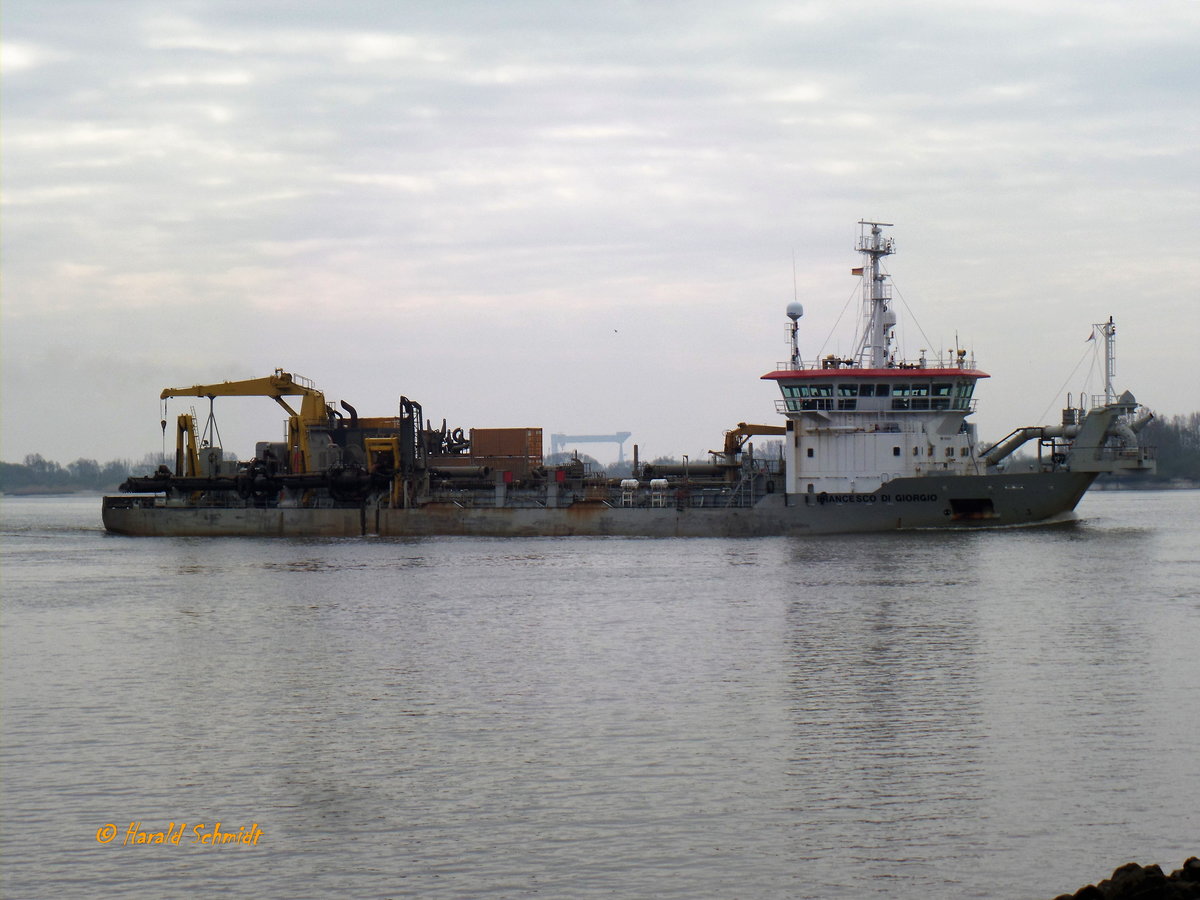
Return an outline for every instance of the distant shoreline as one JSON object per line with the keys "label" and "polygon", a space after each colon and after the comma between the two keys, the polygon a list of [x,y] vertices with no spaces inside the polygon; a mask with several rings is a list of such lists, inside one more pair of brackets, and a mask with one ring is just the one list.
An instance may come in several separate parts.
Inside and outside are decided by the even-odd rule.
{"label": "distant shoreline", "polygon": [[73,494],[84,492],[84,489],[72,487],[49,487],[27,486],[4,491],[0,492],[3,496],[47,496]]}
{"label": "distant shoreline", "polygon": [[1200,482],[1183,479],[1173,479],[1169,481],[1156,482],[1152,481],[1108,481],[1102,479],[1095,481],[1088,491],[1142,491],[1165,490],[1193,490],[1200,489]]}
{"label": "distant shoreline", "polygon": [[51,497],[75,495],[84,496],[102,496],[106,494],[119,492],[116,487],[105,489],[78,487],[47,487],[27,486],[5,490],[0,490],[0,496],[13,497]]}

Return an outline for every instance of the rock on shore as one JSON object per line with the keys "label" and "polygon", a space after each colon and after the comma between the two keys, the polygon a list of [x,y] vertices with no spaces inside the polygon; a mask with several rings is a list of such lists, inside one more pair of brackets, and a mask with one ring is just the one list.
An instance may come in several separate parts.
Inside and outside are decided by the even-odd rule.
{"label": "rock on shore", "polygon": [[1097,885],[1088,885],[1071,894],[1061,894],[1053,900],[1200,900],[1200,859],[1191,856],[1182,866],[1167,877],[1158,865],[1141,866],[1136,863],[1128,863],[1116,869],[1110,878],[1102,881]]}

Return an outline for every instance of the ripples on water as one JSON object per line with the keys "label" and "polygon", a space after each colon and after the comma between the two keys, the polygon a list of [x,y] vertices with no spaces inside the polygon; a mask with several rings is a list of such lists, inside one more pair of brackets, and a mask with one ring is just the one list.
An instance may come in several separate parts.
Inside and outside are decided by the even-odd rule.
{"label": "ripples on water", "polygon": [[[1091,494],[1076,526],[991,532],[749,540],[516,539],[364,540],[129,539],[101,532],[98,498],[3,500],[4,895],[474,897],[1050,897],[1101,877],[1128,859],[1174,866],[1200,849],[1196,642],[1200,617],[1200,494]],[[95,830],[107,823],[149,831],[220,820],[225,831],[256,823],[264,830],[257,847],[99,845]]]}

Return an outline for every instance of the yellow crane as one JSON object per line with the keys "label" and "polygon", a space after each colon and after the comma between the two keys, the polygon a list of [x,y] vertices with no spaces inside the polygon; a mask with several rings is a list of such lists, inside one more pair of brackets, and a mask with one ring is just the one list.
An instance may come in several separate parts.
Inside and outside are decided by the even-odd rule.
{"label": "yellow crane", "polygon": [[[307,472],[310,458],[308,427],[327,425],[331,414],[326,404],[323,392],[315,388],[308,379],[277,369],[273,375],[267,377],[180,388],[164,388],[159,397],[164,400],[174,397],[207,397],[212,402],[217,396],[259,396],[273,399],[289,414],[287,440],[290,457],[290,471],[294,473]],[[188,413],[178,418],[176,449],[176,475],[195,476],[199,474],[199,458],[194,417]],[[293,396],[302,397],[299,412],[292,408],[283,398]]]}
{"label": "yellow crane", "polygon": [[723,456],[725,465],[736,465],[736,457],[742,450],[748,438],[753,435],[774,436],[781,436],[786,435],[786,427],[740,422],[737,427],[726,432],[723,451],[709,451],[715,456]]}

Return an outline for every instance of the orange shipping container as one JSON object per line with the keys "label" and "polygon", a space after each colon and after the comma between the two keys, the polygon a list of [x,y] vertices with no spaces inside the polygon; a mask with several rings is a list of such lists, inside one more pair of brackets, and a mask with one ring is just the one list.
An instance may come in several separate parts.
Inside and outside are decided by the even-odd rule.
{"label": "orange shipping container", "polygon": [[543,430],[539,428],[492,428],[480,429],[472,428],[470,434],[472,457],[515,457],[534,460],[540,463],[543,457]]}

